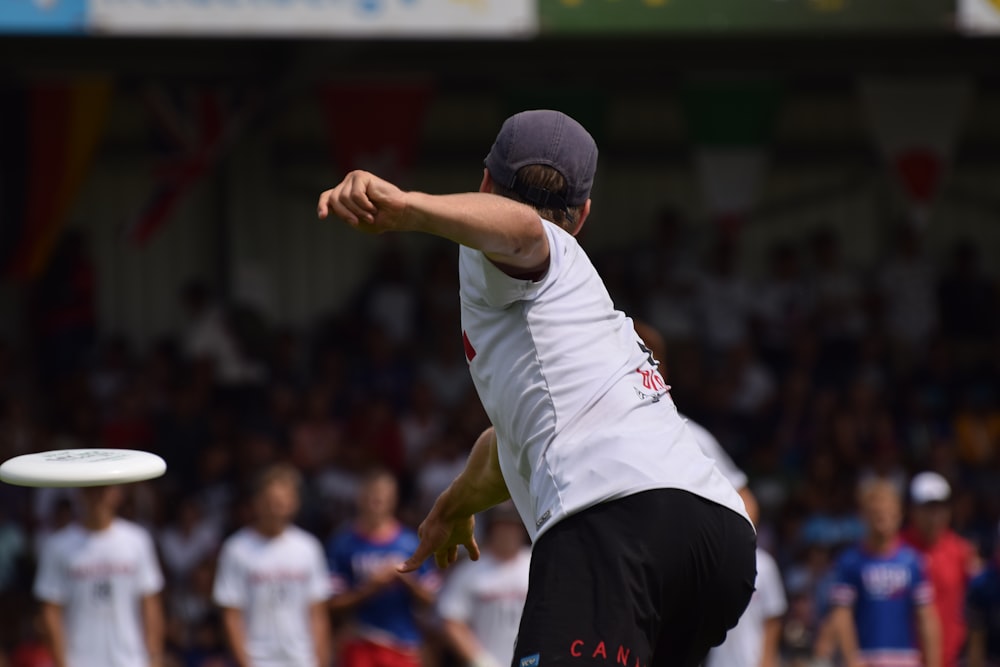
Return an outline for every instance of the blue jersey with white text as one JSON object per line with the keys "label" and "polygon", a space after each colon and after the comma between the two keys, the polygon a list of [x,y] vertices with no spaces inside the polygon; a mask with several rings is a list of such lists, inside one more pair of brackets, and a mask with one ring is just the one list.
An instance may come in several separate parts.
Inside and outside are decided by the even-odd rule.
{"label": "blue jersey with white text", "polygon": [[[391,539],[376,542],[352,528],[340,532],[329,541],[327,549],[328,561],[332,579],[334,595],[356,588],[382,569],[396,566],[408,558],[417,547],[419,540],[414,531],[401,527]],[[402,583],[396,582],[358,607],[354,614],[360,634],[366,639],[391,647],[412,648],[421,642],[421,635],[414,618],[412,595]],[[427,561],[416,574],[423,585],[436,590],[439,586],[439,577]]]}
{"label": "blue jersey with white text", "polygon": [[915,550],[899,543],[885,553],[875,554],[860,547],[848,548],[838,559],[831,596],[832,605],[852,607],[861,656],[868,667],[906,667],[910,665],[918,667],[921,663],[916,625],[917,606],[929,604],[934,600],[931,586],[926,576],[922,556]]}

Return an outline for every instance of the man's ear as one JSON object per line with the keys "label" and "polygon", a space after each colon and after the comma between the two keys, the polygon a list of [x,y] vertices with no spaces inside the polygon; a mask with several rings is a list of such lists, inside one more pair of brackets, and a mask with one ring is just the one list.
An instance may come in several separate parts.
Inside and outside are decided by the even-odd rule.
{"label": "man's ear", "polygon": [[589,215],[591,208],[591,199],[588,198],[585,202],[581,210],[580,217],[576,224],[576,225],[572,232],[572,236],[576,236],[581,230],[585,221]]}
{"label": "man's ear", "polygon": [[492,180],[488,170],[485,167],[483,170],[483,178],[480,185],[479,192],[484,193],[491,193],[493,188]]}

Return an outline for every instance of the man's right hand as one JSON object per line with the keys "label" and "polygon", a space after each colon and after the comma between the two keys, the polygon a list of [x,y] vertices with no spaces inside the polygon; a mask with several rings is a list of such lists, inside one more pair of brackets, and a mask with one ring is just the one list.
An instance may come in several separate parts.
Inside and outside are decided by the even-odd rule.
{"label": "man's right hand", "polygon": [[458,546],[464,546],[472,560],[478,560],[480,555],[479,548],[474,536],[475,518],[471,516],[455,518],[446,518],[440,508],[441,500],[440,498],[417,530],[420,542],[412,555],[399,568],[400,572],[415,572],[427,558],[433,555],[437,566],[443,570],[458,560]]}

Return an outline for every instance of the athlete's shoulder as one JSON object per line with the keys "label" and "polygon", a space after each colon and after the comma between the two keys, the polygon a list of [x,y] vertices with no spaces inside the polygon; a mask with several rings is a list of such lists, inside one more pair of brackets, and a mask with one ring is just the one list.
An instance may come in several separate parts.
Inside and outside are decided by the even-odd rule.
{"label": "athlete's shoulder", "polygon": [[322,544],[317,536],[301,527],[297,525],[293,524],[288,526],[286,530],[289,540],[295,544],[312,549],[317,548],[322,549]]}
{"label": "athlete's shoulder", "polygon": [[79,523],[72,523],[52,533],[44,542],[44,548],[54,551],[76,550],[78,544],[86,540],[88,536],[87,532]]}
{"label": "athlete's shoulder", "polygon": [[152,538],[148,530],[140,524],[125,518],[116,518],[111,525],[111,530],[117,535],[130,539],[141,541],[151,541]]}

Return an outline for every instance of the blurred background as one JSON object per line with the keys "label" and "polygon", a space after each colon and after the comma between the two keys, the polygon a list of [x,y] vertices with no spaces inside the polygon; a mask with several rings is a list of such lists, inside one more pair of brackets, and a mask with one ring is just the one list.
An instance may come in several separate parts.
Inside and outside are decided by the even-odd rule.
{"label": "blurred background", "polygon": [[[475,190],[493,137],[506,115],[527,108],[560,108],[590,128],[601,149],[591,217],[581,238],[621,310],[654,326],[666,338],[669,381],[679,409],[709,428],[747,475],[761,506],[760,543],[778,559],[790,600],[782,653],[789,662],[807,654],[817,624],[821,583],[839,549],[860,537],[854,491],[860,479],[886,477],[904,494],[914,472],[936,470],[952,483],[953,528],[988,556],[1000,517],[1000,348],[996,267],[1000,258],[1000,2],[982,0],[2,0],[0,18],[0,458],[66,446],[150,448],[169,461],[166,478],[132,488],[127,513],[158,534],[202,525],[207,547],[170,578],[171,649],[179,654],[199,623],[191,598],[205,603],[215,546],[247,517],[242,485],[267,462],[290,460],[307,479],[300,524],[324,540],[351,516],[359,478],[370,465],[386,466],[401,480],[401,519],[413,525],[461,466],[475,436],[488,424],[469,379],[459,339],[456,249],[428,237],[363,237],[314,215],[317,196],[350,169],[367,168],[408,188],[436,192]],[[0,607],[27,610],[33,562],[42,539],[72,516],[72,495],[4,487],[0,491]],[[34,632],[23,613],[0,629],[0,648],[11,651]]]}

